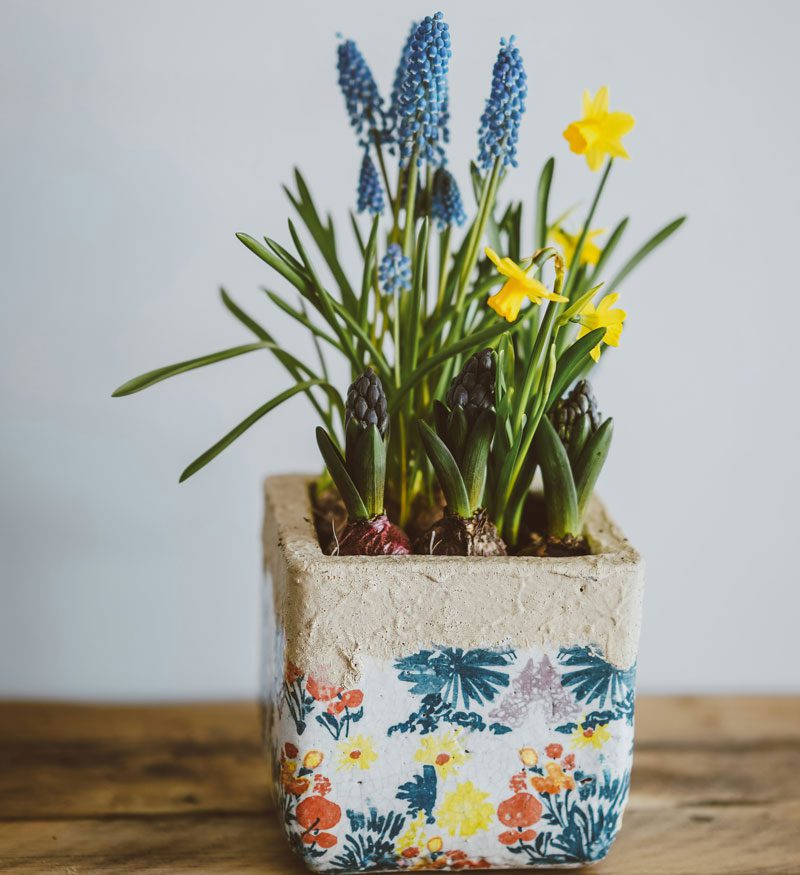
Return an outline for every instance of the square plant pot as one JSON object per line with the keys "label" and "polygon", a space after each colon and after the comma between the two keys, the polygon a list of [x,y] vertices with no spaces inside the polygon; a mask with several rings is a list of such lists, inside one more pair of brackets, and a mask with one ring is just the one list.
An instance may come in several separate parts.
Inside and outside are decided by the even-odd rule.
{"label": "square plant pot", "polygon": [[635,667],[643,588],[643,562],[596,499],[588,511],[586,533],[594,554],[579,558],[329,557],[322,554],[313,525],[308,476],[271,477],[265,482],[265,663],[266,743],[274,772],[278,812],[290,843],[312,870],[345,872],[581,865],[605,858],[619,828],[628,793],[632,754]]}

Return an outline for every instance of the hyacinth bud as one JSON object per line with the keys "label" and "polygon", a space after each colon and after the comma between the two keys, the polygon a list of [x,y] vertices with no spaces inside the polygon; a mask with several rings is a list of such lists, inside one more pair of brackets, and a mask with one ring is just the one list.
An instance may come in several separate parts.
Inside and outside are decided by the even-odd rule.
{"label": "hyacinth bud", "polygon": [[487,348],[475,354],[469,358],[457,376],[453,379],[446,397],[447,405],[452,409],[458,406],[463,408],[469,424],[473,424],[482,410],[494,408],[495,403],[495,385],[496,359],[493,350]]}
{"label": "hyacinth bud", "polygon": [[563,443],[569,445],[573,428],[579,417],[587,413],[590,427],[589,434],[593,434],[600,426],[602,419],[589,380],[580,380],[568,394],[557,402],[551,414],[551,421]]}
{"label": "hyacinth bud", "polygon": [[348,390],[346,404],[346,427],[353,421],[360,429],[365,430],[372,424],[376,425],[381,437],[385,438],[388,430],[389,420],[386,397],[379,378],[369,366],[351,385]]}

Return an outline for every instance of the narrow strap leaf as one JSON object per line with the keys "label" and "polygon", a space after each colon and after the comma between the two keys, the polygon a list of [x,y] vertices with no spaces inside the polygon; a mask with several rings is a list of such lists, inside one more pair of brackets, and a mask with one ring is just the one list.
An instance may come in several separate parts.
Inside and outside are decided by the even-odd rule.
{"label": "narrow strap leaf", "polygon": [[262,342],[242,345],[193,359],[155,369],[130,380],[120,386],[112,393],[112,397],[119,397],[128,395],[138,392],[159,382],[185,372],[261,349],[278,349],[275,343],[263,341]]}
{"label": "narrow strap leaf", "polygon": [[473,512],[481,506],[487,475],[487,462],[495,427],[495,413],[491,410],[483,410],[479,416],[470,432],[465,444],[461,466],[462,475],[467,494],[470,507]]}
{"label": "narrow strap leaf", "polygon": [[343,351],[340,343],[333,337],[325,332],[313,323],[307,315],[295,309],[278,295],[264,287],[263,290],[274,304],[287,314],[297,321],[313,334],[322,339],[340,351]]}
{"label": "narrow strap leaf", "polygon": [[368,308],[370,294],[374,279],[376,264],[377,241],[380,224],[380,217],[376,215],[373,222],[369,239],[364,255],[364,264],[360,296],[358,303],[358,322],[363,330],[367,330]]}
{"label": "narrow strap leaf", "polygon": [[[222,287],[220,293],[224,305],[235,318],[248,328],[263,341],[275,344],[271,334],[237,305]],[[313,378],[317,376],[306,366],[292,355],[275,345],[273,352],[278,361],[284,366],[289,374],[298,382],[302,381],[301,372]],[[325,423],[331,428],[330,415],[325,411],[310,388],[305,392],[312,405]],[[323,379],[328,380],[327,373],[323,365]]]}
{"label": "narrow strap leaf", "polygon": [[383,513],[384,509],[384,490],[386,467],[386,446],[375,424],[368,427],[358,439],[353,459],[348,458],[348,469],[370,517]]}
{"label": "narrow strap leaf", "polygon": [[613,418],[606,419],[587,442],[574,468],[574,476],[577,495],[579,515],[582,517],[586,506],[608,455],[613,434]]}
{"label": "narrow strap leaf", "polygon": [[591,427],[591,421],[589,413],[582,413],[573,424],[567,448],[567,451],[570,461],[577,478],[577,464],[583,450],[590,435]]}
{"label": "narrow strap leaf", "polygon": [[427,216],[422,222],[418,236],[414,264],[414,271],[410,301],[407,331],[407,352],[403,359],[404,365],[412,372],[416,366],[419,349],[422,314],[423,284],[426,276],[430,220]]}
{"label": "narrow strap leaf", "polygon": [[305,280],[292,268],[268,248],[264,246],[256,240],[248,235],[243,233],[237,233],[236,236],[244,245],[265,262],[283,276],[293,285],[302,292],[305,290],[306,284]]}
{"label": "narrow strap leaf", "polygon": [[682,216],[670,223],[650,238],[625,264],[609,283],[608,288],[612,291],[616,291],[618,287],[623,281],[638,265],[651,252],[670,237],[686,221],[686,216]]}
{"label": "narrow strap leaf", "polygon": [[575,342],[559,357],[552,385],[545,410],[549,410],[586,365],[590,352],[605,336],[606,329],[601,327],[593,330]]}
{"label": "narrow strap leaf", "polygon": [[316,428],[316,437],[319,448],[329,472],[347,508],[350,519],[368,519],[369,515],[361,497],[347,470],[344,459],[328,433],[321,427]]}
{"label": "narrow strap leaf", "polygon": [[600,277],[607,264],[617,247],[628,225],[629,218],[625,216],[614,229],[602,251],[590,277],[588,278],[587,282],[594,282],[597,277]]}
{"label": "narrow strap leaf", "polygon": [[559,538],[568,534],[580,536],[580,520],[575,483],[565,448],[548,418],[543,416],[534,437],[533,448],[542,471],[544,490],[544,497],[547,513],[549,534]]}
{"label": "narrow strap leaf", "polygon": [[466,519],[472,515],[467,492],[463,479],[455,460],[445,444],[427,423],[418,420],[420,436],[429,459],[436,473],[450,511]]}
{"label": "narrow strap leaf", "polygon": [[390,413],[396,411],[400,403],[407,393],[413,388],[429,373],[443,362],[459,354],[477,349],[488,344],[507,331],[513,333],[518,331],[530,318],[536,307],[528,307],[521,315],[516,322],[509,326],[507,322],[499,322],[450,344],[446,344],[435,354],[423,361],[403,383],[398,392],[391,401],[389,405]]}
{"label": "narrow strap leaf", "polygon": [[298,384],[277,395],[253,412],[189,465],[180,476],[179,482],[183,482],[205,466],[265,415],[288,399],[314,385],[319,386],[330,392],[338,394],[333,386],[320,380],[309,380]]}
{"label": "narrow strap leaf", "polygon": [[535,249],[543,249],[547,244],[547,233],[548,229],[547,218],[550,189],[554,171],[555,157],[550,157],[543,167],[539,179],[537,191],[537,201],[535,223]]}

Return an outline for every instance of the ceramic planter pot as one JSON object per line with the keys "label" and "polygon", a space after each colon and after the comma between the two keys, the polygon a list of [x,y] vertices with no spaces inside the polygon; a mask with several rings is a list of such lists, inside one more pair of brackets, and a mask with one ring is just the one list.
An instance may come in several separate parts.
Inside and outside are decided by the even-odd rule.
{"label": "ceramic planter pot", "polygon": [[265,481],[265,668],[266,740],[274,771],[279,814],[291,844],[312,870],[344,872],[580,865],[604,858],[618,830],[628,793],[633,739],[634,682],[643,586],[642,560],[596,500],[588,511],[587,533],[594,555],[579,558],[327,557],[321,552],[314,530],[306,476],[279,476]]}

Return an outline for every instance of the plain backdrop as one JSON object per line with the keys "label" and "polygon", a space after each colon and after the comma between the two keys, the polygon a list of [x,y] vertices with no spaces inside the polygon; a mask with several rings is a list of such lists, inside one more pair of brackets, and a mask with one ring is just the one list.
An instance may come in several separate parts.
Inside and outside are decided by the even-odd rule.
{"label": "plain backdrop", "polygon": [[[255,695],[258,686],[261,478],[271,472],[318,469],[313,413],[299,397],[261,423],[194,479],[178,487],[181,468],[262,402],[290,383],[266,351],[187,375],[125,400],[109,398],[116,385],[145,370],[250,340],[219,304],[220,284],[300,355],[312,356],[306,336],[268,303],[259,286],[280,281],[233,237],[240,230],[286,241],[289,207],[280,188],[301,165],[321,207],[334,212],[350,269],[357,268],[346,216],[354,201],[359,155],[335,79],[337,31],[357,40],[386,94],[409,22],[435,9],[405,2],[44,2],[3,0],[0,4],[0,575],[0,695],[120,699]],[[595,382],[603,411],[616,417],[615,443],[600,483],[601,494],[649,563],[639,678],[645,691],[798,691],[797,633],[800,581],[797,564],[798,412],[798,138],[796,34],[800,28],[800,5],[794,2],[560,3],[442,1],[452,35],[450,165],[464,189],[499,37],[516,32],[530,78],[529,106],[520,137],[520,164],[505,187],[528,204],[528,234],[536,178],[546,157],[557,156],[552,209],[585,208],[597,179],[560,137],[567,123],[579,116],[581,91],[609,85],[613,107],[634,113],[638,125],[627,141],[633,160],[615,165],[597,220],[605,228],[629,213],[626,252],[671,218],[688,212],[687,226],[621,287],[629,318],[619,350],[610,352]]]}

